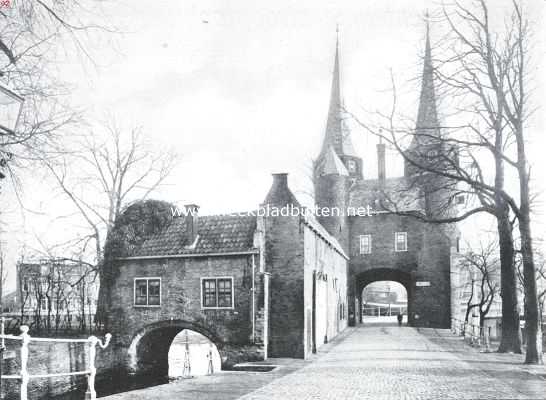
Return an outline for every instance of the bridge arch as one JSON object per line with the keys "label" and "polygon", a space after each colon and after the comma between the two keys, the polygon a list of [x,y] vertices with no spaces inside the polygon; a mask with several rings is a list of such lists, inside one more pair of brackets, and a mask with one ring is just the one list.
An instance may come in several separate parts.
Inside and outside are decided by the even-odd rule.
{"label": "bridge arch", "polygon": [[406,290],[408,303],[408,324],[412,326],[412,313],[414,301],[413,285],[412,284],[413,281],[410,273],[398,269],[384,268],[373,268],[360,273],[356,277],[356,293],[358,301],[358,321],[362,324],[362,293],[364,288],[371,283],[379,281],[393,281],[402,284]]}
{"label": "bridge arch", "polygon": [[145,326],[135,333],[128,348],[127,353],[128,359],[127,364],[127,368],[130,373],[138,374],[153,371],[154,375],[167,376],[168,372],[168,356],[170,347],[177,334],[186,329],[197,332],[204,336],[212,342],[220,353],[224,344],[221,339],[208,329],[198,324],[184,320],[165,320],[152,323]]}

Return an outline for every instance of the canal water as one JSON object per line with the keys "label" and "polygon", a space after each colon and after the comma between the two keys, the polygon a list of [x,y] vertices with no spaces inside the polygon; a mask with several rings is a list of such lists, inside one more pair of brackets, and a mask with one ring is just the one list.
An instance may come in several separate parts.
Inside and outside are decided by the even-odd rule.
{"label": "canal water", "polygon": [[[164,384],[169,382],[169,378],[166,376],[142,376],[121,374],[116,376],[97,376],[96,386],[97,396],[100,397],[128,391]],[[84,399],[84,395],[87,387],[87,383],[85,379],[83,379],[79,388],[79,389],[71,391],[59,396],[51,397],[52,400],[80,400]]]}
{"label": "canal water", "polygon": [[[98,397],[124,392],[167,383],[171,380],[179,378],[189,373],[193,376],[201,376],[221,370],[221,361],[220,356],[215,345],[203,335],[190,330],[182,330],[174,339],[169,349],[168,358],[169,367],[168,376],[138,375],[130,375],[123,373],[116,375],[98,375],[96,379],[96,389]],[[86,378],[82,378],[79,389],[50,398],[54,400],[82,400],[87,386]],[[188,371],[188,363],[192,370]]]}

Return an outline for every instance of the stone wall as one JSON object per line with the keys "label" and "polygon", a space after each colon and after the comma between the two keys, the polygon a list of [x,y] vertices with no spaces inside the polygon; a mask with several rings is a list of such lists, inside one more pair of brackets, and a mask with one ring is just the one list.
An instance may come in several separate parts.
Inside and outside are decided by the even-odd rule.
{"label": "stone wall", "polygon": [[270,313],[268,354],[272,357],[294,357],[303,358],[305,354],[303,337],[304,329],[304,285],[303,266],[304,262],[303,235],[299,217],[287,216],[280,216],[276,217],[267,217],[265,221],[265,233],[266,243],[265,260],[266,270],[270,275]]}
{"label": "stone wall", "polygon": [[[334,174],[320,176],[315,178],[315,201],[318,207],[325,207],[331,210],[328,214],[334,214],[325,216],[321,215],[317,216],[318,221],[325,227],[328,232],[338,240],[344,250],[347,252],[349,248],[349,235],[348,218],[346,214],[348,199],[348,189],[350,185],[350,181],[348,177]],[[334,213],[340,212],[340,216]]]}
{"label": "stone wall", "polygon": [[[420,253],[418,270],[415,275],[414,298],[412,321],[412,326],[432,327],[449,329],[451,325],[451,281],[450,277],[451,261],[451,239],[446,233],[445,226],[441,225],[426,224],[424,227],[423,240],[426,244]],[[422,282],[420,286],[418,282]]]}
{"label": "stone wall", "polygon": [[[305,310],[304,339],[305,357],[309,356],[313,350],[313,341],[315,341],[315,349],[319,348],[337,335],[347,327],[348,320],[347,315],[347,283],[348,267],[347,260],[341,255],[327,242],[305,224],[304,229],[304,237],[305,261],[304,265],[305,283]],[[316,297],[313,304],[313,295]],[[313,314],[313,306],[316,308]]]}
{"label": "stone wall", "polygon": [[[353,308],[354,299],[359,299],[364,286],[375,280],[394,280],[404,285],[408,293],[408,322],[413,326],[449,328],[450,320],[450,268],[451,240],[446,233],[448,229],[445,225],[436,225],[423,223],[415,218],[384,214],[367,217],[350,217],[351,232],[350,245],[350,280],[349,291]],[[407,252],[396,252],[394,246],[395,232],[407,232]],[[359,235],[370,234],[372,238],[372,254],[360,254]],[[358,315],[359,309],[354,314]]]}
{"label": "stone wall", "polygon": [[[253,349],[248,358],[256,359],[263,358],[259,346],[254,346],[252,335],[252,281],[253,255],[240,255],[242,256],[205,257],[152,260],[136,260],[119,262],[119,275],[113,286],[112,301],[110,311],[110,324],[121,359],[125,358],[125,365],[130,371],[139,372],[153,368],[165,368],[169,346],[174,336],[183,329],[188,328],[203,334],[215,343],[222,357],[224,366],[228,366],[241,360],[238,348]],[[234,307],[230,309],[203,309],[201,305],[201,277],[233,277]],[[161,306],[134,306],[134,278],[157,277],[161,278]],[[258,274],[255,270],[255,284],[259,284]],[[257,304],[254,309],[256,314],[258,309]]]}

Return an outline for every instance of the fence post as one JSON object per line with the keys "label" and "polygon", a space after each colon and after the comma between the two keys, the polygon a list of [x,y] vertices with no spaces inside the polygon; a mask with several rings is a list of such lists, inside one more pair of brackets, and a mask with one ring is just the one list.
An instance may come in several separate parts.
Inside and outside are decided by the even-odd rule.
{"label": "fence post", "polygon": [[21,331],[22,343],[20,351],[21,359],[21,377],[20,400],[27,400],[27,392],[28,388],[29,376],[27,366],[29,351],[28,347],[31,339],[30,335],[28,333],[29,327],[23,324],[20,328]]}
{"label": "fence post", "polygon": [[89,373],[88,378],[88,386],[87,390],[85,394],[85,400],[95,400],[96,398],[95,384],[96,370],[95,364],[96,348],[97,343],[103,350],[107,347],[111,339],[111,334],[107,333],[105,336],[105,341],[103,344],[96,336],[92,336],[88,338],[88,369]]}

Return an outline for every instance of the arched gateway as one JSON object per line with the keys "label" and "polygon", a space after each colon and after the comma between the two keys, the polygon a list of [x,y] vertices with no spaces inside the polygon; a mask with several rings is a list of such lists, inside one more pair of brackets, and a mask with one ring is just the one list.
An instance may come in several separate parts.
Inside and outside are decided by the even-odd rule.
{"label": "arched gateway", "polygon": [[400,283],[406,290],[408,301],[407,310],[408,308],[408,315],[413,315],[412,310],[412,306],[413,298],[411,294],[412,283],[411,280],[411,275],[405,272],[391,269],[380,268],[378,269],[371,269],[361,273],[356,277],[357,309],[357,318],[360,323],[362,323],[363,308],[363,303],[362,294],[365,287],[374,282],[383,281],[392,281]]}
{"label": "arched gateway", "polygon": [[169,366],[168,361],[169,350],[174,339],[177,335],[185,329],[200,333],[212,342],[222,355],[223,344],[222,340],[216,336],[209,330],[197,324],[182,320],[166,320],[148,324],[138,331],[133,337],[127,350],[127,368],[130,373],[140,374],[146,372],[153,371],[154,375],[163,376],[167,376]]}
{"label": "arched gateway", "polygon": [[[422,222],[427,219],[452,215],[456,206],[452,196],[455,185],[438,174],[430,173],[416,167],[433,163],[441,153],[448,157],[456,152],[442,143],[436,106],[431,49],[427,30],[423,74],[415,134],[406,153],[403,177],[387,177],[386,145],[380,141],[377,145],[377,179],[365,177],[364,162],[353,146],[341,99],[339,50],[336,46],[336,51],[329,109],[322,148],[314,164],[313,177],[319,222],[338,240],[350,258],[348,283],[350,324],[359,323],[362,285],[373,280],[390,279],[403,283],[407,290],[410,307],[408,319],[411,326],[450,327],[450,273],[451,255],[457,241],[458,232],[452,226]],[[434,168],[451,168],[437,163]]]}

